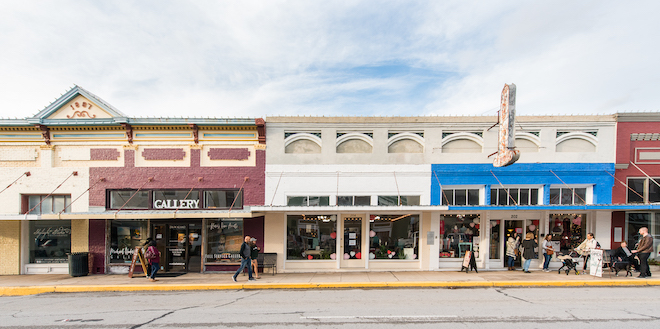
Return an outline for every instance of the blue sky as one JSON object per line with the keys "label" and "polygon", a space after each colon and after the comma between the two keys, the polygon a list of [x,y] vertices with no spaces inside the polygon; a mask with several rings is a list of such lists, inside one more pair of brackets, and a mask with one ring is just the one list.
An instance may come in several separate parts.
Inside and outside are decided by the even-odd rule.
{"label": "blue sky", "polygon": [[660,45],[658,41],[660,2],[566,1],[25,1],[3,0],[0,4],[0,117],[29,117],[77,83],[130,116],[172,116],[259,117],[281,115],[495,115],[504,83],[517,83],[518,115],[551,114],[596,114],[629,111],[660,111],[658,86]]}

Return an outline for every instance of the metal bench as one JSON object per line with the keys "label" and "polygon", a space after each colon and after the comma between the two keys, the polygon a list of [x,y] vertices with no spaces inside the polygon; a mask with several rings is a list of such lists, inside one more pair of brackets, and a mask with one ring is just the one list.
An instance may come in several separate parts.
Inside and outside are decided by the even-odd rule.
{"label": "metal bench", "polygon": [[258,260],[259,267],[265,270],[265,268],[271,268],[272,270],[272,275],[274,275],[277,271],[277,253],[259,253],[257,260]]}

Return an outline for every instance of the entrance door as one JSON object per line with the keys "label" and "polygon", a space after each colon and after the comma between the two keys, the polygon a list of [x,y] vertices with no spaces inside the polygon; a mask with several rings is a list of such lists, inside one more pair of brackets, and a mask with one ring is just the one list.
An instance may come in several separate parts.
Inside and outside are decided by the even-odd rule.
{"label": "entrance door", "polygon": [[[504,242],[503,259],[503,266],[505,267],[507,266],[506,247],[507,249],[506,243],[509,237],[516,238],[516,233],[519,238],[521,243],[524,238],[524,229],[522,220],[504,220],[504,227],[503,238]],[[514,264],[517,266],[521,266],[521,257],[517,257]]]}
{"label": "entrance door", "polygon": [[362,224],[363,216],[354,216],[350,217],[342,217],[343,225],[343,242],[340,246],[340,266],[343,268],[364,268],[365,264],[362,255]]}
{"label": "entrance door", "polygon": [[201,268],[202,254],[201,250],[202,236],[202,226],[201,221],[194,221],[190,222],[181,222],[176,224],[162,223],[155,223],[153,226],[154,236],[157,243],[157,247],[161,252],[161,258],[160,263],[164,272],[201,272]]}

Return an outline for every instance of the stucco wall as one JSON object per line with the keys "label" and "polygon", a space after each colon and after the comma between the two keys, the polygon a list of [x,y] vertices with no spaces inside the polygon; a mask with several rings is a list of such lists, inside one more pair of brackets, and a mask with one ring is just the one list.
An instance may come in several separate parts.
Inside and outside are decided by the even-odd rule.
{"label": "stucco wall", "polygon": [[266,213],[264,220],[264,252],[269,253],[278,253],[277,264],[279,270],[284,270],[284,260],[286,255],[284,253],[286,242],[285,226],[286,224],[285,215],[282,213]]}

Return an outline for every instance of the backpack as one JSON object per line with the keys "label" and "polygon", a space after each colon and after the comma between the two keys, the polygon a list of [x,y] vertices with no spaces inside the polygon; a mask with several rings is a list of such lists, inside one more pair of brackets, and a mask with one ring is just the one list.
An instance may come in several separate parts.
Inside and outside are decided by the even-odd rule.
{"label": "backpack", "polygon": [[[149,260],[153,259],[157,259],[159,257],[159,253],[155,247],[151,246],[146,250],[145,254],[145,258]],[[155,250],[157,251],[154,251]]]}

